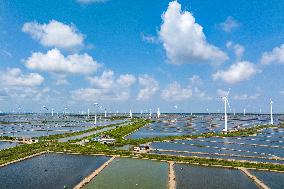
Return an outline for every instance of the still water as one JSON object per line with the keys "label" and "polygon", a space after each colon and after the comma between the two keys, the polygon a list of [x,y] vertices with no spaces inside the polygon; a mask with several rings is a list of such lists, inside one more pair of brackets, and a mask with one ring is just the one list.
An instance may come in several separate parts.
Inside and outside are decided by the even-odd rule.
{"label": "still water", "polygon": [[245,175],[238,170],[218,168],[195,166],[184,164],[175,164],[174,167],[176,178],[177,189],[186,189],[190,188],[199,189],[210,189],[214,188],[223,189],[257,189],[258,187]]}
{"label": "still water", "polygon": [[135,188],[144,189],[166,189],[168,181],[168,165],[167,163],[148,160],[141,160],[125,158],[117,158],[85,187],[84,189],[131,189]]}
{"label": "still water", "polygon": [[272,189],[283,189],[284,187],[284,173],[280,173],[274,172],[263,171],[249,170],[251,173],[263,182],[269,187]]}
{"label": "still water", "polygon": [[29,189],[33,188],[48,189],[61,189],[65,187],[68,188],[72,188],[88,175],[94,171],[110,158],[109,157],[101,156],[72,155],[62,154],[52,154],[46,154],[16,163],[0,168],[0,188],[7,189]]}

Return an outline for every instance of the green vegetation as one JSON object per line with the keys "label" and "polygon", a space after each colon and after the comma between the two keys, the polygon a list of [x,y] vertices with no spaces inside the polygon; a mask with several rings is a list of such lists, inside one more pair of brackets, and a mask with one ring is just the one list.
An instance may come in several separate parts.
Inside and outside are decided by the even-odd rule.
{"label": "green vegetation", "polygon": [[90,132],[100,130],[104,128],[110,127],[117,126],[121,124],[126,123],[127,122],[122,122],[120,123],[112,124],[104,126],[97,126],[87,130],[80,131],[68,133],[65,133],[52,135],[39,137],[40,142],[41,141],[48,140],[56,140],[62,138],[74,136],[79,135]]}
{"label": "green vegetation", "polygon": [[3,150],[0,151],[0,164],[2,164],[13,161],[19,159],[35,154],[46,150],[46,143],[38,142],[40,143],[28,144],[17,146],[16,147]]}

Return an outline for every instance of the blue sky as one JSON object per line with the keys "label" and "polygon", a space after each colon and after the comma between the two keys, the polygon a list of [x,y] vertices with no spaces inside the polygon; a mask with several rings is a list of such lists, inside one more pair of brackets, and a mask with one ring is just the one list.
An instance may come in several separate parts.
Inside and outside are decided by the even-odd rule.
{"label": "blue sky", "polygon": [[[193,0],[189,1],[143,0],[134,1],[128,0],[103,0],[29,1],[15,0],[11,1],[0,1],[0,111],[15,111],[20,107],[22,111],[43,111],[41,106],[45,105],[60,112],[66,107],[71,111],[84,111],[88,108],[93,109],[92,104],[97,102],[110,111],[127,111],[131,108],[135,112],[155,110],[159,107],[162,112],[182,111],[187,112],[206,112],[206,108],[211,112],[223,112],[223,105],[219,98],[231,87],[229,98],[232,111],[242,112],[245,107],[248,112],[269,111],[269,98],[273,99],[275,112],[283,112],[284,92],[283,66],[284,62],[284,6],[283,1],[269,1],[245,0],[227,1]],[[177,105],[178,109],[173,108]]]}

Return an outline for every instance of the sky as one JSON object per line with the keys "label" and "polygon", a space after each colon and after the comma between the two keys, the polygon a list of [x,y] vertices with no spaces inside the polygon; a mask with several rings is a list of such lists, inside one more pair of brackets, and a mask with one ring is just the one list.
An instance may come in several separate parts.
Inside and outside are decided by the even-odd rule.
{"label": "sky", "polygon": [[99,103],[100,110],[127,112],[156,111],[159,106],[161,112],[224,112],[224,102],[220,99],[229,92],[230,112],[259,112],[266,113],[270,111],[270,99],[273,99],[273,112],[284,113],[284,89],[284,2],[279,0],[234,0],[230,1],[194,0],[180,0],[176,1],[158,0],[74,0],[56,1],[16,0],[8,1],[0,0],[0,111],[5,112],[19,111],[26,112],[43,112],[43,105],[60,113],[66,108],[71,112],[94,111],[94,103]]}

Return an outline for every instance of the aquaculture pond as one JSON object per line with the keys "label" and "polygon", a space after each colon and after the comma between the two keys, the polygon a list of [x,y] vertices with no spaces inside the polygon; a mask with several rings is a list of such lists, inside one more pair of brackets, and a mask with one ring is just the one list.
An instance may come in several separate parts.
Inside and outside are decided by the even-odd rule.
{"label": "aquaculture pond", "polygon": [[66,154],[59,154],[50,153],[38,156],[19,162],[8,165],[0,168],[0,188],[7,189],[28,189],[32,188],[51,189],[73,188],[77,184],[83,179],[99,167],[109,159],[109,157],[103,156],[72,155]]}
{"label": "aquaculture pond", "polygon": [[272,189],[283,189],[284,187],[284,173],[273,172],[263,171],[253,170],[249,170],[249,172],[250,172],[264,183],[269,187]]}
{"label": "aquaculture pond", "polygon": [[14,147],[20,144],[17,143],[15,142],[1,142],[0,140],[0,150],[1,150]]}
{"label": "aquaculture pond", "polygon": [[102,119],[98,120],[97,125],[94,124],[94,120],[86,118],[85,116],[65,116],[59,115],[53,116],[42,114],[33,114],[13,115],[4,115],[0,116],[0,136],[26,137],[36,137],[74,132],[86,130],[98,126],[104,126],[117,123],[124,122],[126,119],[109,120],[111,119]]}
{"label": "aquaculture pond", "polygon": [[[187,116],[173,115],[172,117],[164,118],[157,120],[153,123],[145,126],[137,131],[126,137],[130,139],[149,138],[157,137],[170,136],[193,135],[209,132],[221,132],[224,127],[224,120],[221,119],[223,115],[220,114],[216,115],[209,115]],[[265,124],[269,123],[269,119],[265,118],[260,119],[259,116],[253,115],[255,116],[245,117],[239,115],[230,118],[228,122],[228,126],[229,130],[240,128],[248,128],[257,125]],[[275,121],[276,125],[279,121]]]}
{"label": "aquaculture pond", "polygon": [[187,189],[191,188],[198,189],[210,189],[214,188],[223,189],[257,189],[258,187],[244,174],[238,170],[219,168],[206,167],[183,164],[175,164],[174,167],[176,177],[176,181],[177,189]]}
{"label": "aquaculture pond", "polygon": [[227,159],[244,160],[261,162],[265,162],[278,163],[284,164],[284,157],[283,128],[264,129],[262,132],[255,136],[241,137],[222,137],[200,138],[189,140],[176,140],[164,142],[155,142],[150,145],[152,153],[167,154],[175,155],[192,156],[204,157],[217,158]]}
{"label": "aquaculture pond", "polygon": [[124,158],[117,158],[106,168],[87,185],[83,188],[86,189],[131,189],[135,188],[144,189],[166,189],[168,181],[168,164],[164,162],[153,161],[149,160],[143,160]]}

